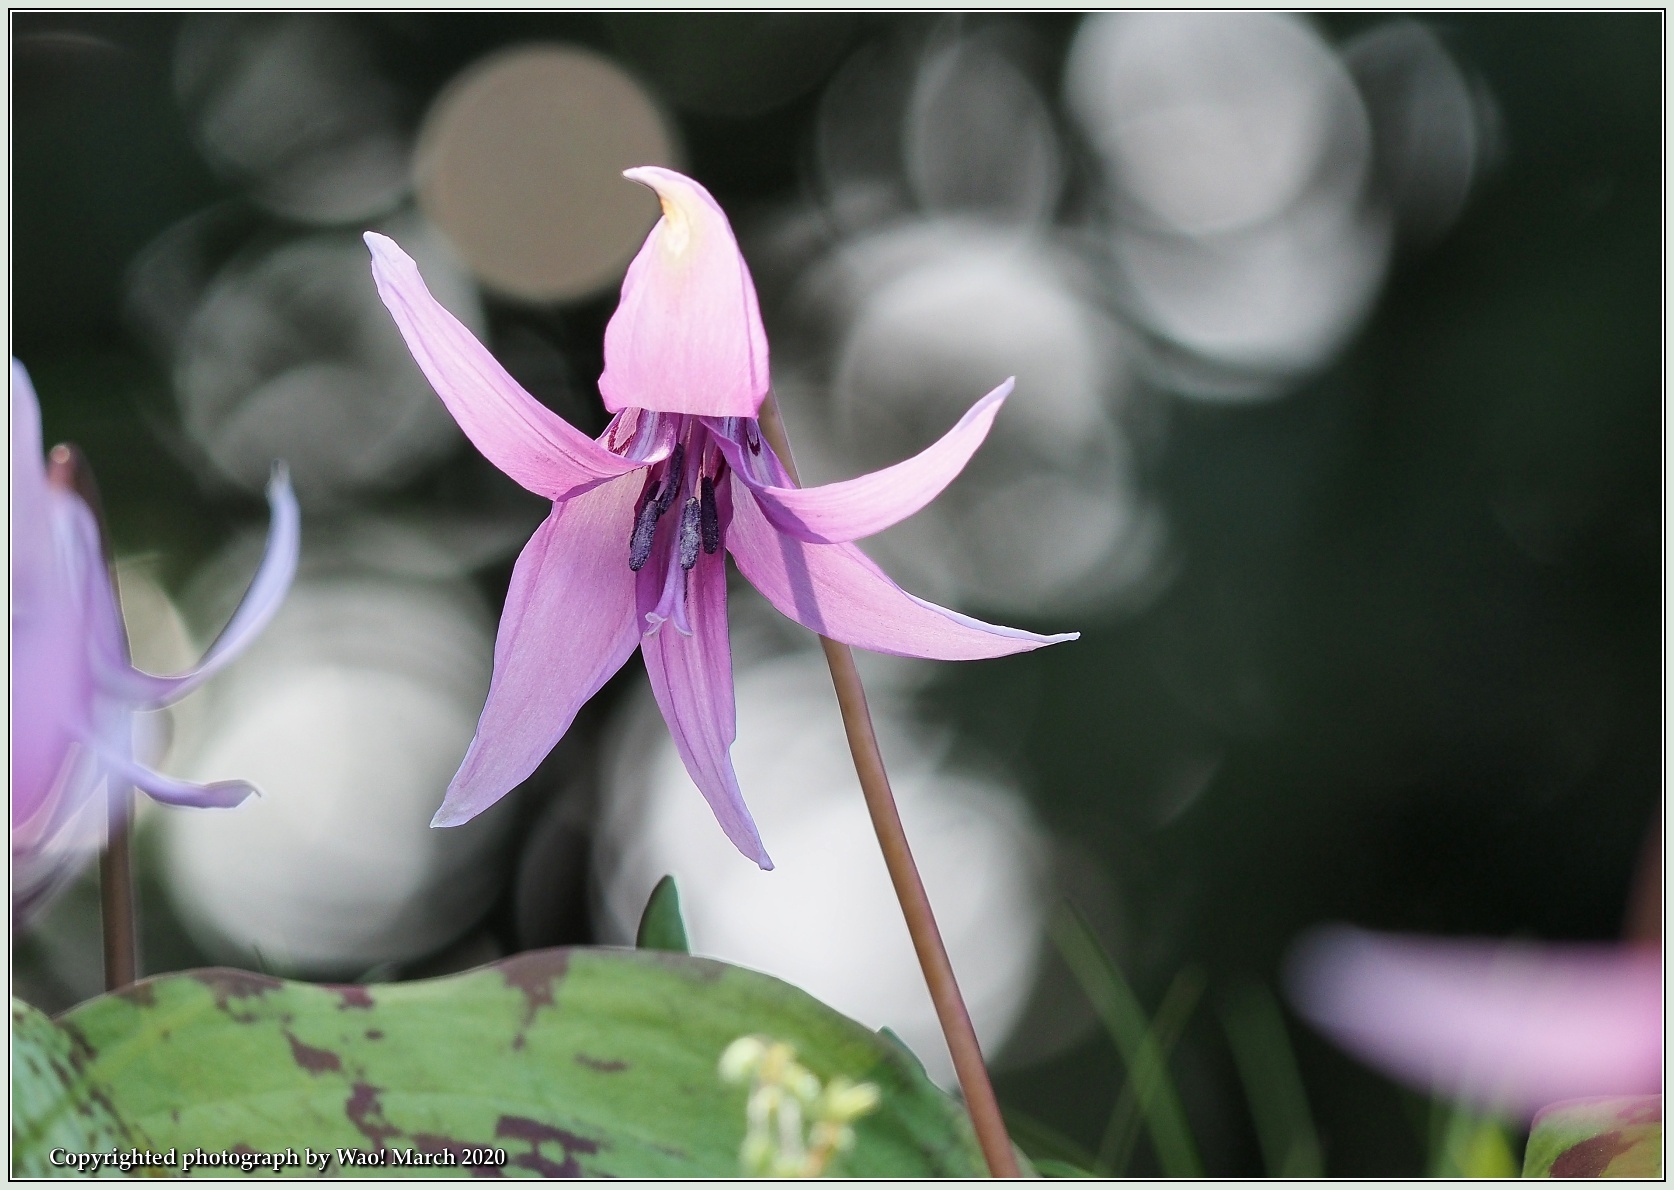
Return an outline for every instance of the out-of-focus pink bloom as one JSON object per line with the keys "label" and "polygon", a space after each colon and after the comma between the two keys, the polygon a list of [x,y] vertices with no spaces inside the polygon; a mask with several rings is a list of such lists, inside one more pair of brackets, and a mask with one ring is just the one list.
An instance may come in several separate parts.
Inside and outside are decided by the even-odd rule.
{"label": "out-of-focus pink bloom", "polygon": [[1526,1118],[1557,1100],[1659,1092],[1663,1051],[1662,958],[1656,946],[1604,944],[1540,944],[1379,934],[1335,926],[1305,938],[1291,955],[1287,974],[1292,999],[1305,1017],[1353,1054],[1418,1089]]}
{"label": "out-of-focus pink bloom", "polygon": [[417,361],[454,417],[482,454],[519,483],[553,501],[553,511],[517,561],[499,629],[490,693],[473,742],[433,824],[451,827],[476,816],[528,776],[569,727],[580,707],[639,649],[681,759],[732,843],[764,868],[772,867],[738,787],[729,755],[735,729],[723,545],[746,578],[783,613],[819,633],[871,651],[958,660],[1002,656],[1069,639],[984,624],[903,592],[850,542],[887,528],[927,505],[959,472],[983,440],[1012,384],[1009,379],[977,403],[944,438],[909,460],[875,473],[819,488],[797,489],[761,435],[755,418],[769,388],[767,347],[753,284],[724,213],[702,186],[670,170],[644,166],[625,173],[657,192],[664,213],[626,273],[619,307],[607,327],[600,390],[614,418],[598,440],[589,439],[527,394],[473,336],[431,297],[414,263],[390,239],[368,232],[376,283]]}
{"label": "out-of-focus pink bloom", "polygon": [[139,671],[130,663],[125,632],[94,513],[74,490],[49,474],[43,457],[39,405],[27,373],[17,360],[11,360],[11,832],[14,922],[22,922],[76,872],[84,859],[102,843],[107,824],[107,790],[131,785],[168,804],[207,807],[235,806],[254,790],[238,780],[198,786],[153,772],[135,757],[135,714],[177,700],[221,669],[261,630],[283,598],[296,568],[299,541],[299,512],[283,468],[277,468],[268,490],[273,517],[266,555],[240,607],[195,670],[162,678]]}

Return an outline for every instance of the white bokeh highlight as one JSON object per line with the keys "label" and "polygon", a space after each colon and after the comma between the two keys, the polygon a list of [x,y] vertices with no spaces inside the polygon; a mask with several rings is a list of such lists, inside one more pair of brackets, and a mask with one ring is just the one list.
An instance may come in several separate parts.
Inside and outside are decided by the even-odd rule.
{"label": "white bokeh highlight", "polygon": [[895,462],[932,442],[980,396],[1011,375],[1018,383],[983,447],[948,491],[923,511],[864,546],[902,585],[937,602],[1003,612],[1073,611],[1099,602],[1140,596],[1158,572],[1166,539],[1159,510],[1142,492],[1122,414],[1131,387],[1127,337],[1094,297],[1094,283],[1076,257],[1046,237],[961,218],[907,222],[848,240],[803,279],[803,303],[822,312],[836,339],[827,400],[789,383],[781,391],[811,482],[834,480]]}
{"label": "white bokeh highlight", "polygon": [[[731,847],[684,770],[650,699],[643,698],[624,715],[607,776],[596,860],[600,884],[599,929],[603,941],[630,943],[647,897],[663,874],[674,874],[693,951],[782,977],[870,1028],[890,1027],[920,1056],[932,1078],[949,1087],[954,1081],[952,1066],[853,771],[828,673],[818,653],[798,652],[737,674],[739,736],[732,753],[741,786],[777,867],[763,873]],[[899,717],[888,691],[874,684],[870,693],[902,818],[979,1038],[990,1054],[999,1048],[1024,1009],[1041,950],[1044,906],[1040,839],[1014,791],[998,777],[963,774],[946,766],[946,742]]]}
{"label": "white bokeh highlight", "polygon": [[[232,811],[161,812],[165,880],[182,919],[199,945],[218,958],[309,977],[354,978],[375,965],[418,958],[450,941],[480,916],[499,885],[492,857],[508,823],[499,808],[454,831],[433,830],[428,824],[468,744],[487,688],[492,626],[475,593],[465,583],[410,578],[431,564],[421,543],[408,574],[311,551],[279,615],[245,656],[195,698],[203,701],[190,738],[179,739],[170,759],[193,781],[242,776],[263,792]],[[198,583],[200,603],[214,604],[221,585],[216,574]]]}
{"label": "white bokeh highlight", "polygon": [[1381,288],[1393,240],[1389,209],[1373,190],[1373,128],[1354,80],[1336,52],[1302,18],[1266,12],[1119,13],[1088,16],[1077,32],[1065,69],[1064,98],[1100,161],[1108,192],[1114,293],[1124,312],[1150,336],[1149,371],[1168,388],[1199,401],[1234,401],[1276,397],[1334,356],[1363,322]]}
{"label": "white bokeh highlight", "polygon": [[[320,234],[230,261],[207,287],[179,338],[174,376],[183,429],[221,474],[251,491],[261,491],[274,459],[286,459],[299,500],[307,509],[328,506],[394,486],[462,443],[463,437],[421,373],[376,293],[366,250],[358,235]],[[478,333],[486,320],[476,290],[433,229],[410,215],[383,226],[417,259],[439,300]]]}

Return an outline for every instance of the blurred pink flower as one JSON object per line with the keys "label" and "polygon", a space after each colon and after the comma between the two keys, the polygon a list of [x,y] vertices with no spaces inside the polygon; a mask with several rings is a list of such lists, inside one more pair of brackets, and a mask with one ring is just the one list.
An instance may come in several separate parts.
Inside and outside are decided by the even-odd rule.
{"label": "blurred pink flower", "polygon": [[432,825],[451,826],[470,820],[527,777],[567,730],[580,707],[640,648],[654,693],[683,762],[732,843],[765,869],[772,866],[738,787],[730,757],[735,715],[726,609],[725,546],[746,578],[783,613],[818,633],[876,652],[942,659],[992,658],[1070,639],[988,625],[903,592],[850,542],[887,528],[922,508],[956,476],[983,440],[1012,384],[1009,379],[977,403],[944,438],[911,459],[873,474],[819,488],[795,489],[755,421],[769,388],[767,347],[754,287],[723,211],[699,184],[667,169],[643,167],[625,173],[657,192],[664,213],[626,273],[620,303],[605,332],[605,368],[598,385],[613,419],[598,440],[589,439],[527,394],[476,339],[430,295],[413,261],[385,236],[367,233],[378,288],[420,366],[456,420],[484,456],[522,485],[554,501],[552,512],[517,561],[499,630],[490,692],[475,737]]}
{"label": "blurred pink flower", "polygon": [[43,459],[39,403],[23,365],[11,360],[11,833],[14,922],[22,922],[51,896],[104,841],[108,789],[116,785],[136,786],[158,801],[184,806],[235,806],[254,790],[238,780],[199,786],[155,773],[135,758],[135,714],[180,698],[232,661],[277,610],[295,572],[299,540],[299,512],[283,468],[277,468],[268,490],[273,519],[265,557],[240,607],[195,670],[171,678],[137,671],[129,661],[126,635],[94,513],[68,483],[62,468],[50,475]]}
{"label": "blurred pink flower", "polygon": [[1376,934],[1346,927],[1331,927],[1305,938],[1291,955],[1287,971],[1292,999],[1305,1017],[1352,1053],[1417,1089],[1528,1118],[1548,1103],[1592,1096],[1659,1092],[1663,1052],[1662,958],[1657,946],[1605,944],[1543,944]]}

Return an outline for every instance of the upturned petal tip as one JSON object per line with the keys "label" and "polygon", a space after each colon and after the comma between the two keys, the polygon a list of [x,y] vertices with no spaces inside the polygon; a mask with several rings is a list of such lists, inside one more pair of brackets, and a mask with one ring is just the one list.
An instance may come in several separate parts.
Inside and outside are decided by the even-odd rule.
{"label": "upturned petal tip", "polygon": [[751,490],[763,514],[778,529],[810,544],[831,544],[853,541],[883,531],[924,508],[952,482],[984,441],[1002,404],[1013,390],[1015,378],[1008,378],[976,403],[946,435],[924,451],[900,463],[853,479],[812,488],[782,487],[759,479],[738,443],[720,434],[716,439],[732,467]]}
{"label": "upturned petal tip", "polygon": [[664,212],[626,272],[620,303],[604,332],[605,367],[598,384],[606,407],[614,412],[629,407],[713,417],[755,417],[769,388],[768,348],[754,285],[724,212],[705,189],[690,178],[661,167],[645,166],[624,171],[625,177],[655,190]]}
{"label": "upturned petal tip", "polygon": [[277,613],[295,576],[300,554],[300,510],[284,462],[275,462],[267,488],[270,511],[270,527],[263,558],[238,608],[196,667],[176,676],[157,676],[140,671],[128,663],[120,611],[106,583],[93,592],[107,630],[93,653],[98,684],[105,693],[140,706],[156,707],[185,696],[221,671],[250,645]]}

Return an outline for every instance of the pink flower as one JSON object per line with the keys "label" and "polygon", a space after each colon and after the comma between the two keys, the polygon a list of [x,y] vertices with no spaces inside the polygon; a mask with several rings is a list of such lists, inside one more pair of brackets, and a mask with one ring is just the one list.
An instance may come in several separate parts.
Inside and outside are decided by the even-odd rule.
{"label": "pink flower", "polygon": [[1662,959],[1656,946],[1604,944],[1539,944],[1375,934],[1343,926],[1317,931],[1296,949],[1289,966],[1292,998],[1306,1018],[1350,1051],[1415,1088],[1528,1118],[1548,1103],[1585,1097],[1659,1092],[1663,1047]]}
{"label": "pink flower", "polygon": [[268,490],[273,519],[266,555],[239,609],[195,670],[175,677],[157,677],[134,669],[94,514],[76,492],[49,476],[44,464],[38,401],[24,367],[11,361],[11,807],[14,921],[22,921],[51,896],[104,840],[108,789],[117,784],[136,786],[160,802],[199,807],[236,805],[254,790],[239,780],[198,786],[156,773],[135,759],[135,714],[182,697],[231,661],[273,616],[294,575],[299,542],[299,512],[283,468],[277,468]]}
{"label": "pink flower", "polygon": [[780,611],[816,632],[877,652],[942,659],[992,658],[1070,639],[988,625],[903,592],[850,542],[887,528],[922,508],[957,475],[982,441],[1013,384],[1008,380],[982,399],[941,440],[909,460],[867,476],[818,488],[797,489],[761,435],[755,418],[769,389],[767,348],[753,284],[724,214],[702,186],[670,170],[644,166],[625,175],[656,190],[664,212],[626,274],[620,304],[606,330],[601,393],[614,418],[598,440],[589,439],[527,394],[468,331],[431,297],[412,260],[385,236],[367,233],[378,289],[422,369],[468,437],[487,458],[519,483],[553,501],[553,511],[517,561],[499,630],[491,689],[474,739],[432,825],[455,826],[482,812],[524,779],[564,734],[580,708],[638,649],[682,760],[732,843],[765,869],[772,866],[739,789],[729,756],[735,729],[723,546],[746,578]]}

